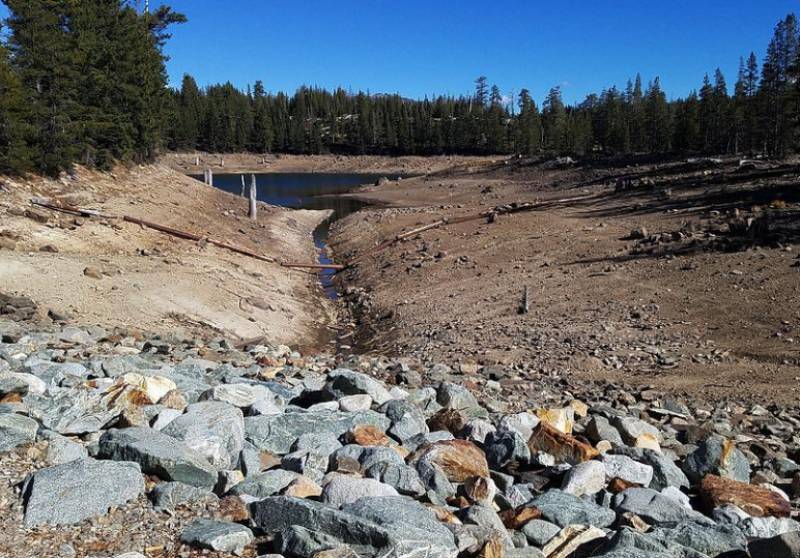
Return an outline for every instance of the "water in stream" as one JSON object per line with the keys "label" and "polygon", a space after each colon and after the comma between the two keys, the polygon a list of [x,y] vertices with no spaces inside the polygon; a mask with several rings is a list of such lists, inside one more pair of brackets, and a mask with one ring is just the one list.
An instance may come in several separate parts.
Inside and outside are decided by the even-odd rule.
{"label": "water in stream", "polygon": [[[265,173],[256,175],[258,200],[274,205],[298,209],[333,210],[331,216],[317,227],[314,233],[314,241],[318,250],[320,263],[331,263],[327,243],[329,228],[333,222],[359,210],[367,204],[363,201],[338,195],[348,192],[361,185],[374,183],[378,178],[385,176],[391,180],[397,179],[399,175],[353,173]],[[241,174],[215,174],[213,178],[215,187],[237,195],[241,193]],[[332,299],[338,298],[338,294],[333,284],[333,270],[322,270],[319,274],[323,289],[328,297]],[[244,179],[248,188],[250,177],[249,173]],[[194,178],[202,179],[201,175]]]}

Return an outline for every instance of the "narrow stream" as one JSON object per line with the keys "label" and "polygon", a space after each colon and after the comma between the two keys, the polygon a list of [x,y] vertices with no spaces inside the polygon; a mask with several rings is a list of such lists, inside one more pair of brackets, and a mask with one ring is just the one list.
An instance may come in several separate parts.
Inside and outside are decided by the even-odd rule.
{"label": "narrow stream", "polygon": [[[331,263],[331,258],[328,252],[328,233],[332,223],[368,205],[363,201],[338,195],[348,192],[362,185],[373,183],[384,175],[392,181],[401,175],[354,173],[256,173],[257,195],[258,200],[271,204],[296,209],[333,210],[331,216],[320,224],[314,231],[314,242],[318,252],[319,263]],[[214,186],[228,192],[238,195],[242,192],[242,174],[215,174],[213,178]],[[338,293],[334,287],[332,270],[321,270],[318,275],[325,295],[334,300],[338,298]],[[249,188],[250,174],[245,174],[245,185]],[[193,177],[202,180],[202,175]]]}

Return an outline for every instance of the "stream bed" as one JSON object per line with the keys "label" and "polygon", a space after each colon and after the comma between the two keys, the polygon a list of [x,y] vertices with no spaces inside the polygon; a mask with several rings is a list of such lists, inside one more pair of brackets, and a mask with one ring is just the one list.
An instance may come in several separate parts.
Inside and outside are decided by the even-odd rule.
{"label": "stream bed", "polygon": [[[328,236],[330,227],[333,222],[359,210],[369,204],[361,200],[339,195],[349,192],[362,185],[375,183],[378,179],[384,176],[391,180],[398,179],[402,175],[355,173],[256,173],[257,199],[270,204],[296,209],[333,210],[331,216],[320,224],[314,231],[314,242],[317,249],[319,263],[332,263],[328,248]],[[240,195],[242,190],[242,174],[215,174],[213,178],[214,186],[230,193]],[[338,293],[333,283],[334,270],[320,270],[319,275],[321,285],[327,297],[334,300],[338,298]],[[250,174],[245,175],[246,193],[249,187]],[[202,180],[202,175],[193,177]]]}

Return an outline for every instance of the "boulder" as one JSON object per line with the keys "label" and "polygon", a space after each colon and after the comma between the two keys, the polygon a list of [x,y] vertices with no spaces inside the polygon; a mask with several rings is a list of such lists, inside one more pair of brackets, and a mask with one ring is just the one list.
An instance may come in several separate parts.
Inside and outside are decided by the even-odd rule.
{"label": "boulder", "polygon": [[149,428],[136,427],[121,430],[115,429],[109,430],[100,438],[98,455],[103,458],[118,461],[132,461],[138,463],[144,473],[153,474],[164,480],[177,481],[197,487],[212,488],[217,480],[217,470],[199,453],[171,437]]}
{"label": "boulder", "polygon": [[465,440],[446,440],[424,446],[409,457],[409,463],[417,465],[418,470],[428,464],[435,464],[441,469],[450,481],[457,482],[463,482],[474,476],[489,478],[488,464],[483,451],[473,443]]}
{"label": "boulder", "polygon": [[33,443],[36,439],[39,424],[35,420],[21,415],[8,413],[4,413],[0,415],[0,453],[7,452],[19,446],[26,444]]}
{"label": "boulder", "polygon": [[334,399],[340,399],[345,396],[351,395],[364,394],[369,395],[376,404],[381,405],[391,400],[391,396],[388,391],[381,382],[369,376],[348,369],[340,368],[332,371],[327,375],[328,382],[325,387],[325,391],[331,395]]}
{"label": "boulder", "polygon": [[577,496],[590,495],[598,493],[606,487],[607,479],[607,471],[602,462],[592,460],[580,463],[570,469],[564,477],[561,488],[564,492]]}
{"label": "boulder", "polygon": [[245,418],[245,433],[248,440],[258,448],[278,454],[285,454],[290,452],[293,444],[302,434],[328,432],[338,437],[359,425],[370,425],[378,428],[382,431],[386,431],[390,425],[390,420],[384,415],[371,411],[348,413],[337,411],[299,411],[289,412],[279,415],[269,415]]}
{"label": "boulder", "polygon": [[[452,534],[437,521],[433,513],[417,502],[403,497],[385,498],[364,498],[339,510],[334,507],[318,502],[289,497],[272,497],[251,504],[252,523],[267,534],[278,534],[298,525],[335,543],[349,545],[361,556],[372,558],[383,555],[404,555],[411,552],[425,555],[431,558],[455,558],[457,551]],[[311,558],[311,555],[301,555],[301,558]]]}
{"label": "boulder", "polygon": [[618,513],[630,512],[637,515],[649,523],[656,525],[673,525],[688,521],[692,521],[704,525],[713,525],[713,522],[701,514],[687,509],[679,503],[649,488],[629,488],[614,497],[613,506]]}
{"label": "boulder", "polygon": [[601,459],[605,469],[608,480],[615,478],[619,478],[629,483],[637,484],[644,487],[648,487],[652,481],[653,475],[653,467],[638,462],[624,455],[604,455]]}
{"label": "boulder", "polygon": [[734,442],[713,434],[700,443],[697,449],[685,458],[682,469],[688,478],[695,483],[699,483],[708,474],[712,474],[746,483],[750,482],[750,467],[747,459],[741,451],[736,448]]}
{"label": "boulder", "polygon": [[156,511],[174,511],[175,507],[181,504],[204,500],[217,500],[217,496],[209,490],[192,486],[179,482],[161,482],[150,492],[149,496]]}
{"label": "boulder", "polygon": [[161,432],[181,441],[204,456],[218,469],[230,469],[235,468],[244,443],[244,424],[242,410],[226,403],[214,401],[205,401],[189,405],[184,414],[171,421]]}
{"label": "boulder", "polygon": [[553,456],[557,462],[564,462],[572,465],[598,457],[599,453],[596,449],[568,434],[565,434],[545,423],[539,423],[527,444],[532,454],[542,452]]}
{"label": "boulder", "polygon": [[338,507],[344,504],[351,503],[363,497],[376,497],[397,496],[398,492],[391,486],[374,479],[357,477],[333,472],[327,476],[323,482],[322,501]]}
{"label": "boulder", "polygon": [[783,517],[788,517],[791,511],[791,506],[789,501],[776,492],[767,488],[709,474],[705,476],[701,484],[700,491],[701,498],[709,511],[726,504],[733,504],[751,516],[758,517],[770,516]]}
{"label": "boulder", "polygon": [[586,524],[602,528],[610,525],[616,520],[616,515],[612,510],[602,507],[587,500],[566,493],[558,489],[551,489],[531,499],[528,504],[541,510],[543,519],[563,528],[571,524]]}
{"label": "boulder", "polygon": [[22,492],[25,511],[25,527],[32,527],[47,524],[56,525],[77,523],[92,517],[106,514],[111,506],[120,506],[138,497],[144,490],[144,478],[138,464],[130,462],[105,462],[87,458],[39,470],[28,475],[23,485]]}
{"label": "boulder", "polygon": [[182,531],[180,539],[182,543],[195,547],[221,552],[240,554],[248,544],[254,540],[253,532],[248,528],[242,525],[230,522],[205,519],[196,519]]}
{"label": "boulder", "polygon": [[275,469],[253,475],[248,477],[243,481],[235,486],[231,490],[231,494],[238,495],[248,495],[257,498],[264,498],[278,494],[285,489],[293,482],[302,476],[298,473],[281,469]]}
{"label": "boulder", "polygon": [[748,548],[751,558],[800,558],[800,532],[796,531],[778,535],[772,538],[755,540],[749,543]]}

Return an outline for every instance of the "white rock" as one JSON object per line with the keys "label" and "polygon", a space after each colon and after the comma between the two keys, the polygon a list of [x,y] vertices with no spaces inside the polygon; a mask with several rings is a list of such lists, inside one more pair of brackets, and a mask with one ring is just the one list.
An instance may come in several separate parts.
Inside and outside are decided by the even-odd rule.
{"label": "white rock", "polygon": [[340,398],[338,402],[339,406],[339,410],[348,412],[365,411],[370,409],[373,402],[371,396],[364,394],[357,394]]}
{"label": "white rock", "polygon": [[577,496],[596,494],[605,488],[606,484],[606,469],[603,463],[593,460],[580,463],[567,472],[562,483],[562,490],[567,493]]}

